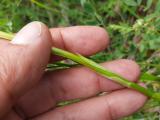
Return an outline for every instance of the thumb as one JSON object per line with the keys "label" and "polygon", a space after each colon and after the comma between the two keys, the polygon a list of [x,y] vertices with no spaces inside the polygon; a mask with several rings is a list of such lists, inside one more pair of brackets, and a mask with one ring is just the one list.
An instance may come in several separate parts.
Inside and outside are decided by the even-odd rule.
{"label": "thumb", "polygon": [[24,28],[17,33],[15,37],[11,42],[12,43],[2,44],[0,46],[0,97],[0,117],[12,106],[13,102],[17,98],[24,94],[27,90],[37,83],[39,79],[40,79],[49,60],[51,48],[51,36],[48,28],[43,24],[39,22],[32,22],[24,27]]}

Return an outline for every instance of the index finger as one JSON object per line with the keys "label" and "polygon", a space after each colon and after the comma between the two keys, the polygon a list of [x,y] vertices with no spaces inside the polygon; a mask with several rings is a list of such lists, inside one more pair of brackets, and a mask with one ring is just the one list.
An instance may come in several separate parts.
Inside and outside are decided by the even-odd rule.
{"label": "index finger", "polygon": [[105,49],[108,46],[109,42],[109,37],[107,33],[103,28],[95,26],[74,26],[72,27],[58,28],[54,28],[50,29],[51,35],[52,35],[53,45],[56,47],[67,50],[71,52],[78,53],[87,56],[94,54],[100,51]]}

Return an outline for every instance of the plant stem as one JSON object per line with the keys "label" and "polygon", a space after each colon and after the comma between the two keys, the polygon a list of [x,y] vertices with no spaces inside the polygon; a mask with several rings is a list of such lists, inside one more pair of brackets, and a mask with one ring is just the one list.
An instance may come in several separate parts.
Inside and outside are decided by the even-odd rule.
{"label": "plant stem", "polygon": [[156,93],[135,83],[132,82],[120,76],[115,73],[112,72],[101,66],[93,61],[82,56],[78,54],[74,54],[64,50],[57,48],[53,47],[52,49],[52,53],[57,55],[60,56],[70,59],[87,67],[95,71],[101,75],[114,81],[126,87],[131,88],[140,92],[149,97],[157,100],[160,101],[160,94],[158,93]]}
{"label": "plant stem", "polygon": [[[83,65],[93,70],[99,74],[116,82],[124,86],[138,91],[149,97],[154,99],[160,101],[160,93],[156,93],[135,83],[128,80],[117,74],[112,72],[101,66],[95,62],[87,58],[86,58],[79,54],[74,54],[72,53],[58,48],[52,47],[51,51],[52,53],[53,54],[67,58]],[[0,34],[0,38],[4,38],[10,40],[13,38],[13,35],[11,35],[7,33],[1,32],[4,34]]]}
{"label": "plant stem", "polygon": [[11,40],[14,36],[15,35],[4,32],[0,31],[0,38]]}

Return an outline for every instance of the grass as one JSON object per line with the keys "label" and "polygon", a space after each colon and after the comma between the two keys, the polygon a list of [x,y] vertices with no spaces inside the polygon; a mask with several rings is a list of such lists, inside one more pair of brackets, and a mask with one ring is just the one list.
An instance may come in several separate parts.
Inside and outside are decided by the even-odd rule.
{"label": "grass", "polygon": [[[112,39],[112,43],[110,47],[104,51],[95,55],[90,57],[95,61],[100,62],[121,58],[126,58],[135,60],[139,63],[144,74],[151,73],[157,77],[160,75],[160,16],[159,18],[160,10],[160,0],[105,0],[107,1],[102,0],[96,1],[98,0],[38,0],[25,1],[21,0],[0,0],[0,30],[7,32],[16,32],[23,26],[27,23],[31,21],[37,20],[41,21],[45,23],[51,27],[79,25],[95,25],[104,27],[109,33]],[[140,111],[131,116],[123,119],[126,120],[158,120],[160,116],[159,109],[160,103],[151,99]],[[159,79],[155,79],[149,80],[143,79],[149,88],[155,91],[160,92],[160,83]]]}

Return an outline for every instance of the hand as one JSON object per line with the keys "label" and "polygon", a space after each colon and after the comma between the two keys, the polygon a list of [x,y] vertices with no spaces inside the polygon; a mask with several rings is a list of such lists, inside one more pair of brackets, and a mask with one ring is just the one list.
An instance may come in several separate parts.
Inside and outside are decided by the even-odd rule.
{"label": "hand", "polygon": [[[88,56],[105,49],[109,42],[108,36],[104,29],[98,27],[84,26],[80,26],[64,28],[54,28],[49,30],[45,25],[39,22],[32,22],[23,28],[21,31],[17,33],[15,38],[10,42],[3,40],[0,41],[0,107],[0,116],[1,120],[24,120],[28,119],[33,120],[108,120],[117,119],[131,114],[143,106],[147,98],[143,95],[133,90],[125,88],[103,77],[98,75],[93,71],[83,67],[74,67],[74,68],[47,73],[44,73],[45,68],[49,60],[54,61],[58,58],[55,56],[50,56],[51,47],[54,46],[73,52],[79,53]],[[115,60],[101,64],[108,69],[115,72],[132,81],[137,82],[140,72],[138,65],[134,61],[121,59],[122,60]],[[62,107],[55,107],[56,103],[65,100],[75,99],[80,98],[85,99],[78,103]],[[110,93],[102,96],[95,96],[101,92],[108,92]]]}

